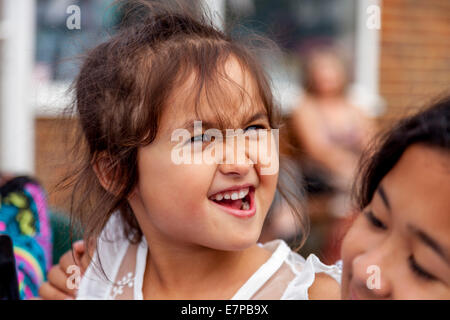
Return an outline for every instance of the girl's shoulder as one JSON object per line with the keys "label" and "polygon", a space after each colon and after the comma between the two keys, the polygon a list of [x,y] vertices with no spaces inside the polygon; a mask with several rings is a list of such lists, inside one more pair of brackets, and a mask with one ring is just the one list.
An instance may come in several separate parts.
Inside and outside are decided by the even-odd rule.
{"label": "girl's shoulder", "polygon": [[112,214],[96,242],[96,249],[89,265],[81,280],[77,296],[77,299],[108,299],[110,290],[113,286],[120,267],[130,244],[129,240],[125,236],[123,232],[123,222],[119,212]]}
{"label": "girl's shoulder", "polygon": [[267,250],[271,251],[272,255],[267,262],[262,265],[257,271],[232,299],[265,299],[269,300],[280,299],[296,300],[317,299],[328,299],[339,298],[341,275],[342,271],[340,265],[327,265],[321,262],[318,257],[313,254],[309,255],[306,260],[299,254],[291,250],[289,246],[282,240],[273,240],[261,246]]}
{"label": "girl's shoulder", "polygon": [[[289,299],[301,300],[312,299],[330,299],[335,298],[332,292],[338,291],[341,278],[341,268],[336,265],[325,265],[313,253],[306,259],[294,251],[282,240],[274,240],[258,246],[270,252],[270,256],[234,295],[232,299],[243,300],[253,299],[257,300],[262,299],[268,300]],[[98,242],[98,250],[87,270],[81,282],[78,294],[78,299],[110,299],[112,293],[124,296],[127,291],[129,298],[142,299],[140,292],[145,263],[146,243],[144,239],[140,245],[129,247],[130,243],[125,238],[117,237],[121,233],[122,223],[120,215],[116,214],[111,217],[103,231]],[[125,290],[126,285],[114,285],[116,279],[121,279],[131,285],[129,290]],[[127,275],[136,277],[130,284],[125,279]],[[99,273],[99,261],[103,271]],[[123,270],[124,264],[127,268]]]}
{"label": "girl's shoulder", "polygon": [[340,299],[340,288],[342,272],[342,268],[341,264],[328,265],[323,263],[316,255],[311,254],[305,259],[299,254],[293,251],[291,251],[286,262],[290,265],[291,270],[295,273],[295,277],[290,283],[284,295],[284,299]]}

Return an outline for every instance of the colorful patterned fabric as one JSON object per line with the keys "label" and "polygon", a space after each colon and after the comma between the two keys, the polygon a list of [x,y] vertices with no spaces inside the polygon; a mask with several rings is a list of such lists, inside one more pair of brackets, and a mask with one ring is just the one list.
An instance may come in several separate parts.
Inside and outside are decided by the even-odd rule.
{"label": "colorful patterned fabric", "polygon": [[46,273],[51,266],[52,258],[52,243],[49,217],[45,193],[41,186],[35,181],[27,177],[16,177],[0,187],[0,233],[5,233],[9,235],[13,242],[19,286],[20,299],[28,299],[37,296],[39,287],[46,279]]}

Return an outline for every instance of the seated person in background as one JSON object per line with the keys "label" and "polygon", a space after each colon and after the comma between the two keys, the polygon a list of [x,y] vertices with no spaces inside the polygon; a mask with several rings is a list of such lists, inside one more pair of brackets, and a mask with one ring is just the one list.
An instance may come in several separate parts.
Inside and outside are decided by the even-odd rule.
{"label": "seated person in background", "polygon": [[322,190],[330,190],[347,192],[350,186],[359,156],[372,135],[373,129],[373,124],[358,107],[354,106],[346,97],[347,77],[343,63],[335,54],[330,51],[321,50],[314,52],[307,58],[305,66],[305,87],[306,95],[291,115],[293,133],[301,149],[301,154],[302,171],[305,177],[307,192],[314,192]]}
{"label": "seated person in background", "polygon": [[343,61],[333,51],[323,49],[312,52],[305,61],[304,68],[304,89],[306,94],[293,111],[289,120],[289,130],[293,144],[298,148],[294,155],[297,159],[302,173],[308,208],[311,218],[311,235],[304,248],[305,251],[315,252],[320,251],[322,259],[328,263],[334,263],[339,256],[340,246],[340,241],[336,238],[343,223],[350,213],[350,190],[360,155],[374,133],[374,122],[364,113],[360,107],[354,105],[347,95],[348,76]]}
{"label": "seated person in background", "polygon": [[12,239],[16,265],[16,270],[18,278],[19,291],[20,299],[29,299],[38,296],[39,287],[46,281],[46,274],[52,263],[52,248],[50,224],[45,191],[42,188],[36,181],[31,178],[23,176],[19,177],[14,177],[1,175],[0,180],[0,233],[8,235]]}

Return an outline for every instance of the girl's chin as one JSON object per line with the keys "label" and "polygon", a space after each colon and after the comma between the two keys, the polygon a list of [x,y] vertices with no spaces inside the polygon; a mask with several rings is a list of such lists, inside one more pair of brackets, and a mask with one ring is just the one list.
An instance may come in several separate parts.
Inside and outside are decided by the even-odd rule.
{"label": "girl's chin", "polygon": [[256,245],[257,245],[257,243],[258,237],[256,236],[254,237],[247,237],[243,238],[229,237],[226,239],[222,238],[221,240],[225,240],[226,241],[221,241],[215,245],[215,248],[219,250],[228,251],[240,251],[248,249]]}

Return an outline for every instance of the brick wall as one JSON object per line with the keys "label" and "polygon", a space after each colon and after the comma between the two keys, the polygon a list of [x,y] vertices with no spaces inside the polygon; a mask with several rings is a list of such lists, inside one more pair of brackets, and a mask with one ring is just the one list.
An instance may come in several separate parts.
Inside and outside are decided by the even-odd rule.
{"label": "brick wall", "polygon": [[450,94],[450,0],[382,0],[382,22],[380,50],[380,94],[386,99],[388,106],[387,115],[396,117],[405,114],[428,101],[434,96],[441,94],[446,91]]}
{"label": "brick wall", "polygon": [[68,171],[69,165],[67,161],[68,147],[71,143],[70,136],[66,130],[71,127],[72,122],[70,120],[53,118],[37,118],[35,121],[35,175],[42,184],[48,193],[50,206],[62,210],[68,210],[68,206],[67,197],[68,193],[55,189],[55,186]]}

